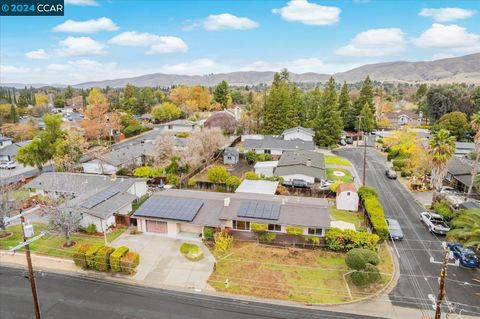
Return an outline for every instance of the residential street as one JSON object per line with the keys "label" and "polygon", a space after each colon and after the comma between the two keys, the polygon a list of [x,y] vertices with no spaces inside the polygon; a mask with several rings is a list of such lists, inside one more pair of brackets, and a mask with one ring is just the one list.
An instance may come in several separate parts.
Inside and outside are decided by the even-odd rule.
{"label": "residential street", "polygon": [[[376,188],[385,211],[385,216],[398,219],[406,238],[401,242],[394,242],[399,253],[400,277],[397,287],[389,294],[392,304],[407,307],[421,308],[425,315],[431,315],[433,311],[433,302],[438,293],[440,268],[440,263],[430,263],[430,257],[434,258],[435,262],[443,261],[443,251],[440,242],[446,239],[431,234],[419,220],[419,213],[426,210],[415,201],[412,195],[396,180],[386,179],[385,172],[386,159],[375,149],[368,149],[367,158],[367,165],[366,184]],[[480,315],[480,282],[473,279],[480,277],[478,271],[455,266],[449,266],[446,288],[446,300],[450,305],[450,309],[444,309],[456,313]],[[346,148],[335,151],[335,153],[352,161],[361,179],[363,173],[363,148]],[[450,260],[452,264],[455,260]]]}
{"label": "residential street", "polygon": [[[94,280],[49,273],[37,274],[37,285],[43,318],[53,319],[76,318],[102,319],[113,318],[207,318],[227,318],[231,319],[252,318],[371,318],[363,316],[269,304],[195,294],[101,282]],[[0,318],[5,319],[34,318],[29,280],[22,276],[22,269],[2,268],[0,270]]]}

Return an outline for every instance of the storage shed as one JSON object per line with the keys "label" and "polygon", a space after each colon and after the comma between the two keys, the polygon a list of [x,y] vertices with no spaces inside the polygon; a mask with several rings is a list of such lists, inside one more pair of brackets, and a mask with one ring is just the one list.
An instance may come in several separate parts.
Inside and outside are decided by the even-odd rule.
{"label": "storage shed", "polygon": [[339,185],[337,189],[336,200],[336,208],[340,210],[344,210],[356,212],[358,211],[359,197],[356,189],[353,183],[344,183]]}

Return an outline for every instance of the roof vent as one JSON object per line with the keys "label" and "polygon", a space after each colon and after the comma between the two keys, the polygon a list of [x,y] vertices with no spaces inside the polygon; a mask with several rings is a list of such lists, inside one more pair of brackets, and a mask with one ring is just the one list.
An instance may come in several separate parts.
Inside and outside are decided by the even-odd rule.
{"label": "roof vent", "polygon": [[306,161],[306,166],[309,167],[312,165],[312,161],[309,157]]}
{"label": "roof vent", "polygon": [[224,197],[224,207],[229,207],[230,203],[230,197],[226,197],[225,199]]}

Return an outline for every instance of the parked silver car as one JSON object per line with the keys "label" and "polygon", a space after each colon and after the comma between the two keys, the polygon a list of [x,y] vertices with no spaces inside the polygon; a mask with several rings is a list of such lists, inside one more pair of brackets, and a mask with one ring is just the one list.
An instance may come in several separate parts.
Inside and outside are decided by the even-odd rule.
{"label": "parked silver car", "polygon": [[16,168],[16,165],[15,161],[3,161],[1,162],[0,163],[0,169],[12,169]]}

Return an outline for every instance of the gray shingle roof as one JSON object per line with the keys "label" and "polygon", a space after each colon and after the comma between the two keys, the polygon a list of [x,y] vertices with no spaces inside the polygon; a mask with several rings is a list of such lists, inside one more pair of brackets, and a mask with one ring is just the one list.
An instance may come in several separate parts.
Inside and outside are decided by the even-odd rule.
{"label": "gray shingle roof", "polygon": [[448,162],[447,167],[448,171],[450,174],[455,176],[460,175],[470,175],[472,170],[472,165],[465,160],[459,158],[455,156]]}
{"label": "gray shingle roof", "polygon": [[[279,161],[274,173],[278,176],[283,176],[295,174],[301,174],[311,176],[320,179],[326,179],[325,163],[323,154],[309,151],[291,151],[283,153]],[[309,159],[312,165],[306,166]]]}
{"label": "gray shingle roof", "polygon": [[145,141],[145,142],[133,145],[126,145],[126,146],[99,156],[99,159],[105,162],[114,166],[119,166],[124,164],[133,163],[134,160],[142,156],[154,156],[155,152],[154,145],[152,141]]}
{"label": "gray shingle roof", "polygon": [[286,130],[282,133],[283,135],[300,131],[313,136],[315,135],[315,133],[312,129],[299,126],[292,128]]}
{"label": "gray shingle roof", "polygon": [[306,141],[298,139],[290,140],[284,140],[280,137],[276,136],[267,135],[262,139],[246,139],[244,142],[244,149],[257,149],[262,150],[266,149],[287,151],[292,150],[314,150],[315,148],[313,141]]}

